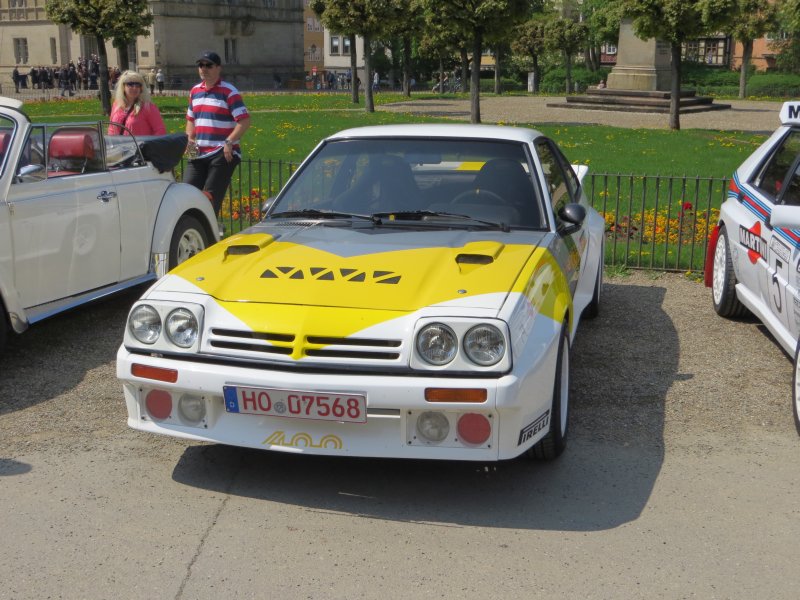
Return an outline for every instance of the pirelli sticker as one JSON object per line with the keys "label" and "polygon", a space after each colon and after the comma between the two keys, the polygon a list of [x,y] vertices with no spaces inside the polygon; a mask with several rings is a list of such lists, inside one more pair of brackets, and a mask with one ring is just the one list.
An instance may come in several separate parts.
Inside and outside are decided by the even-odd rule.
{"label": "pirelli sticker", "polygon": [[549,423],[550,411],[546,410],[542,415],[520,430],[518,445],[521,445],[534,437],[538,433],[547,427]]}

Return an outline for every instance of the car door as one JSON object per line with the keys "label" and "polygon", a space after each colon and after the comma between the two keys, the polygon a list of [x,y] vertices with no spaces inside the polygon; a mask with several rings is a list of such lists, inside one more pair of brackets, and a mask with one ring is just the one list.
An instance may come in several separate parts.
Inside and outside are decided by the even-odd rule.
{"label": "car door", "polygon": [[[555,221],[557,233],[560,229],[562,224],[558,214],[567,204],[579,201],[580,187],[576,175],[565,158],[552,141],[546,138],[539,138],[534,145],[542,166],[542,174],[551,199],[552,209],[552,217]],[[580,276],[582,267],[581,254],[587,243],[587,235],[585,226],[567,236],[559,234],[556,249],[557,258],[568,279],[571,292],[573,296]]]}
{"label": "car door", "polygon": [[[800,242],[800,232],[779,228],[772,228],[767,219],[760,235],[763,240],[761,252],[765,260],[755,262],[759,270],[758,281],[763,301],[777,320],[797,337],[800,317],[800,300],[797,295],[800,260],[798,249]],[[798,163],[800,159],[800,130],[790,130],[775,150],[759,168],[749,183],[743,186],[745,192],[753,195],[749,200],[758,202],[771,213],[773,207],[781,204],[800,205],[800,179],[798,175]]]}
{"label": "car door", "polygon": [[[16,169],[17,176],[11,186],[8,195],[11,217],[11,228],[15,286],[23,305],[27,308],[75,295],[118,282],[120,267],[120,236],[119,209],[115,188],[110,175],[104,168],[97,129],[72,127],[61,130],[40,126],[33,126]],[[75,157],[76,168],[65,168],[69,155],[56,156],[59,145],[79,147],[85,155],[82,161]]]}

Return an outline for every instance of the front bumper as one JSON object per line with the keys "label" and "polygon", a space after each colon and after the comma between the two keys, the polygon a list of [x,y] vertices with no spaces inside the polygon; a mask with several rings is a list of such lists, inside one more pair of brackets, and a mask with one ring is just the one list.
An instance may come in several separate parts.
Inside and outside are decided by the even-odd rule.
{"label": "front bumper", "polygon": [[[188,439],[238,446],[308,454],[421,459],[493,461],[516,457],[547,434],[552,397],[556,343],[539,345],[536,360],[518,362],[530,366],[521,372],[517,370],[497,378],[431,377],[389,375],[310,373],[196,362],[131,353],[123,346],[117,354],[117,376],[122,381],[130,428]],[[225,385],[312,391],[316,392],[362,394],[367,397],[367,422],[362,424],[232,413],[226,412],[223,391]],[[485,416],[491,425],[491,433],[484,443],[471,445],[459,439],[456,425],[461,415],[475,413]],[[425,388],[479,388],[487,390],[486,401],[479,403],[430,402],[425,400]],[[439,443],[427,442],[417,434],[417,418],[427,411],[443,412],[451,425],[449,435]],[[157,418],[148,412],[145,397],[153,390],[167,391],[174,401],[169,415]],[[175,383],[169,383],[132,375],[133,364],[178,371]],[[204,417],[196,422],[188,422],[176,405],[185,394],[201,400],[205,410]]]}

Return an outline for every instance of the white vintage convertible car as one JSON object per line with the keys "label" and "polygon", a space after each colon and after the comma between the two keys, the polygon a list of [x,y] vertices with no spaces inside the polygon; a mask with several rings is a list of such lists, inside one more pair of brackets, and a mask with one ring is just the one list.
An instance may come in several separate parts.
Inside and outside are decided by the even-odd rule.
{"label": "white vintage convertible car", "polygon": [[326,139],[307,158],[273,202],[263,221],[191,258],[153,285],[131,310],[117,361],[131,427],[153,433],[246,447],[327,455],[494,461],[526,454],[551,460],[563,452],[568,435],[570,350],[581,316],[597,314],[602,282],[604,220],[588,203],[580,184],[586,168],[572,169],[554,142],[535,131],[521,128],[466,125],[406,125],[350,129]]}
{"label": "white vintage convertible car", "polygon": [[180,136],[135,139],[130,136],[106,136],[102,124],[32,124],[17,100],[0,97],[0,352],[10,331],[21,333],[37,321],[115,292],[153,280],[219,238],[217,222],[207,198],[194,187],[175,182],[171,170],[186,145]]}

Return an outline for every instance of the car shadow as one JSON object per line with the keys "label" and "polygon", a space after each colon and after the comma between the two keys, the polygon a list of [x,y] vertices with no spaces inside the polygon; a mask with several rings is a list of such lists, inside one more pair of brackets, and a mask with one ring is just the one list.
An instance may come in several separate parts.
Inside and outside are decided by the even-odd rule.
{"label": "car shadow", "polygon": [[674,325],[662,308],[665,291],[662,287],[605,284],[600,318],[582,323],[574,344],[572,358],[572,434],[566,453],[550,464],[522,459],[489,464],[478,463],[318,457],[251,450],[218,445],[196,445],[186,449],[173,470],[173,480],[186,485],[242,497],[285,503],[317,510],[394,521],[433,523],[442,526],[472,526],[556,530],[591,531],[613,528],[636,519],[646,505],[664,460],[663,424],[666,393],[674,380],[682,378],[677,372],[679,343]]}
{"label": "car shadow", "polygon": [[26,408],[51,399],[73,388],[84,379],[87,372],[114,359],[121,341],[127,315],[131,305],[143,292],[144,287],[136,287],[113,297],[94,302],[34,324],[21,335],[9,334],[5,351],[0,356],[0,415]]}

